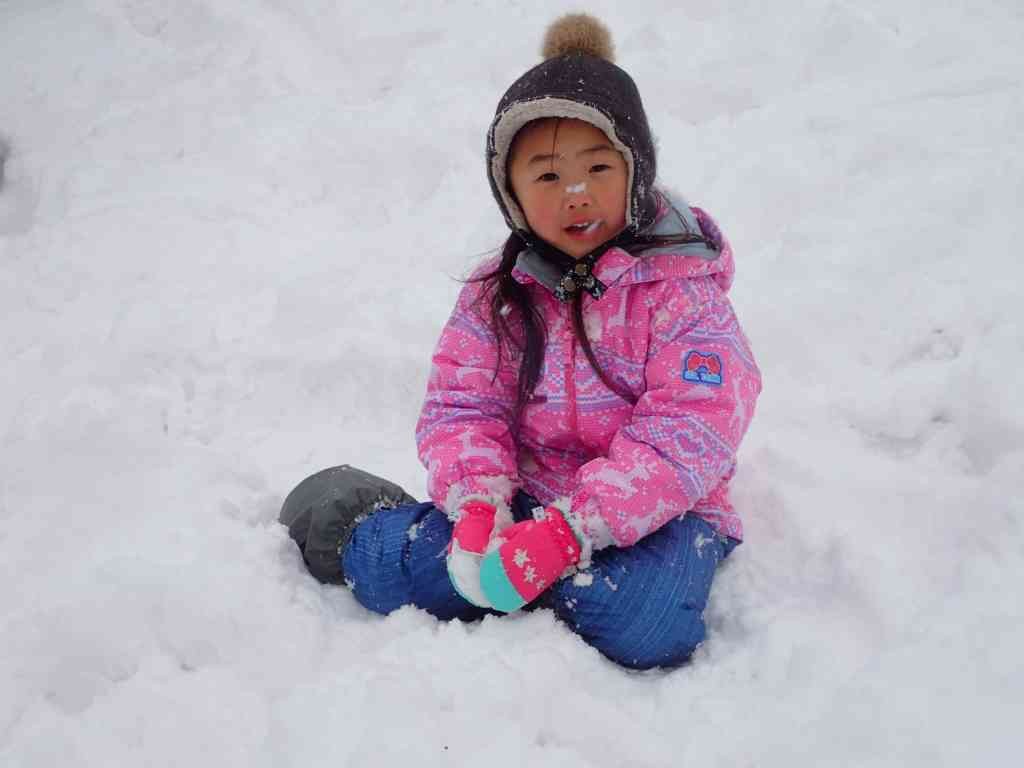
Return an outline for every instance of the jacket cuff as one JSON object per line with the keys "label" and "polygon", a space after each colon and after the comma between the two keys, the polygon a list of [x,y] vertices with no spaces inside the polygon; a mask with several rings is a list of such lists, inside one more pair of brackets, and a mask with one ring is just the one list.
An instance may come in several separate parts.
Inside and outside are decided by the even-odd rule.
{"label": "jacket cuff", "polygon": [[548,507],[557,509],[562,515],[572,530],[581,548],[580,558],[576,568],[585,569],[590,567],[592,553],[613,543],[607,535],[607,529],[599,515],[594,517],[586,513],[581,514],[579,509],[575,508],[569,497],[560,497],[552,502]]}
{"label": "jacket cuff", "polygon": [[515,486],[509,478],[504,476],[474,476],[465,478],[450,486],[442,509],[453,523],[459,521],[463,505],[470,501],[481,501],[491,504],[496,509],[495,530],[501,530],[512,523],[512,515],[510,509],[511,499],[515,492]]}
{"label": "jacket cuff", "polygon": [[[597,499],[581,488],[573,494],[570,505],[572,510],[569,514],[575,519],[593,551],[597,551],[617,544],[600,511],[600,506]],[[571,520],[569,525],[575,525]]]}

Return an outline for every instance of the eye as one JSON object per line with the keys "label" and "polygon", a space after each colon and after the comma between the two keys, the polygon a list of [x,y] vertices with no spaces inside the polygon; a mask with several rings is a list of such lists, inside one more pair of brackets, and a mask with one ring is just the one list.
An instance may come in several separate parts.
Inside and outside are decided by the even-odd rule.
{"label": "eye", "polygon": [[558,180],[558,174],[549,171],[539,176],[535,181],[546,182],[553,182]]}
{"label": "eye", "polygon": [[597,173],[613,169],[611,168],[613,167],[607,164],[601,163],[595,165],[591,167],[590,171],[593,173]]}

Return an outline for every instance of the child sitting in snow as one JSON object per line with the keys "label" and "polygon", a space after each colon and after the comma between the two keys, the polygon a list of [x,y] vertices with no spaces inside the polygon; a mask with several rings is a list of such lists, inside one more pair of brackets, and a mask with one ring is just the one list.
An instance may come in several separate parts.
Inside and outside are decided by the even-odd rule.
{"label": "child sitting in snow", "polygon": [[467,281],[437,346],[416,438],[432,501],[418,504],[399,487],[347,465],[310,476],[288,496],[281,514],[313,574],[323,581],[348,583],[363,606],[383,614],[412,603],[443,619],[473,620],[493,611],[509,613],[531,604],[548,607],[585,641],[619,664],[638,669],[677,665],[687,659],[706,635],[702,615],[717,565],[742,538],[742,525],[727,497],[738,446],[749,424],[761,377],[726,294],[734,275],[732,250],[709,215],[655,187],[655,150],[641,100],[632,78],[612,62],[608,31],[590,16],[566,16],[548,28],[543,62],[520,77],[501,99],[487,137],[487,172],[494,197],[512,231],[500,255]]}

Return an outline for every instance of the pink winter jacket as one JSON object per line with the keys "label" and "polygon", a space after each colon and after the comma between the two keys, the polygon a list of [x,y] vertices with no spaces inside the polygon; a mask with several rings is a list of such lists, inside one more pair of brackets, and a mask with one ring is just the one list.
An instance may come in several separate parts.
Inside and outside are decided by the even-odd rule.
{"label": "pink winter jacket", "polygon": [[[726,294],[734,276],[733,252],[709,215],[680,201],[676,207],[716,245],[715,252],[701,246],[675,246],[644,252],[639,259],[616,247],[607,250],[596,263],[593,274],[608,287],[600,300],[584,295],[583,318],[595,355],[611,379],[632,394],[635,405],[608,389],[594,372],[573,334],[570,308],[522,268],[522,254],[513,276],[528,289],[545,322],[548,333],[541,379],[524,411],[517,440],[510,429],[518,362],[503,355],[500,370],[486,302],[476,303],[482,284],[467,283],[439,340],[416,433],[420,458],[428,470],[428,491],[433,502],[454,517],[466,499],[484,497],[505,511],[520,487],[543,504],[567,503],[595,550],[609,545],[628,546],[689,511],[703,517],[721,534],[742,540],[742,523],[729,501],[728,486],[736,466],[736,452],[751,419],[762,382],[759,371]],[[662,234],[680,230],[679,217],[663,202],[653,231]]]}

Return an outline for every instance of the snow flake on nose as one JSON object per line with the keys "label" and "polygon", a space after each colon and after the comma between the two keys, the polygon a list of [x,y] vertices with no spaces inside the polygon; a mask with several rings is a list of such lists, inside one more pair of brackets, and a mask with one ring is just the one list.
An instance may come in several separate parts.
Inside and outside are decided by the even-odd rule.
{"label": "snow flake on nose", "polygon": [[586,182],[582,182],[575,185],[566,186],[565,190],[567,194],[580,194],[586,192]]}

